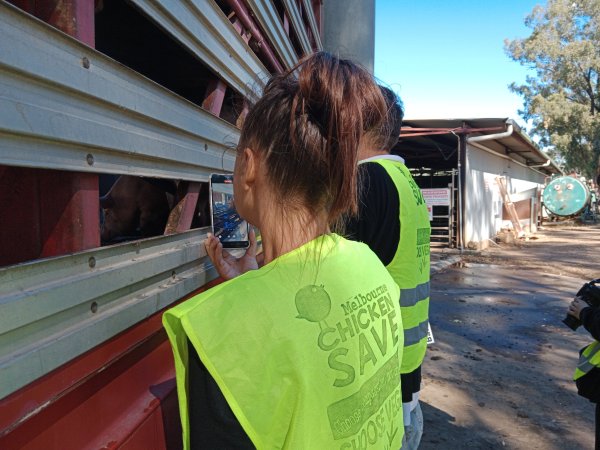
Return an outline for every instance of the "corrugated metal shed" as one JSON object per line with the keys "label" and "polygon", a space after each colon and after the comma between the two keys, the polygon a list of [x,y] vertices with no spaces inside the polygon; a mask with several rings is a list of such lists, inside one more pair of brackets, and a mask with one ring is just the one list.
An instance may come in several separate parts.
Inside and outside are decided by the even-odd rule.
{"label": "corrugated metal shed", "polygon": [[418,157],[420,148],[431,148],[432,140],[442,149],[445,145],[449,149],[456,148],[457,142],[455,135],[466,134],[471,137],[500,133],[507,129],[507,123],[511,122],[514,130],[511,136],[485,141],[485,146],[490,150],[500,155],[508,157],[550,175],[562,172],[561,168],[515,123],[507,118],[461,118],[457,119],[441,119],[405,120],[402,129],[400,146],[403,150],[413,144],[412,156]]}

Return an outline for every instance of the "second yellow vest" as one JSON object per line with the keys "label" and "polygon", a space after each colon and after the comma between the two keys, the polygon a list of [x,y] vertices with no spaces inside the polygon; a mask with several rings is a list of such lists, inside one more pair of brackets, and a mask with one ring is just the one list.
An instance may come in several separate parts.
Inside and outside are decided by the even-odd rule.
{"label": "second yellow vest", "polygon": [[402,373],[409,373],[417,369],[421,365],[425,355],[427,342],[428,320],[430,289],[430,225],[428,211],[420,189],[414,180],[410,172],[402,162],[386,159],[379,159],[368,161],[380,164],[388,173],[397,189],[400,199],[400,240],[394,258],[386,267],[401,290],[400,301],[404,332],[404,353],[402,361]]}

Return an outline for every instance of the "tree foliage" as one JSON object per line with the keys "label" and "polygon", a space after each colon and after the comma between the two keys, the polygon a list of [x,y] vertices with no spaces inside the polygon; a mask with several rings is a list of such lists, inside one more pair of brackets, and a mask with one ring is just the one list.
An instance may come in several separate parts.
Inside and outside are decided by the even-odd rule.
{"label": "tree foliage", "polygon": [[535,71],[535,76],[528,76],[524,85],[511,84],[510,89],[523,97],[523,109],[518,112],[527,121],[531,121],[534,133],[539,136],[541,145],[555,148],[553,153],[563,156],[567,169],[573,169],[589,177],[595,177],[600,167],[600,0],[548,0],[546,7],[537,5],[525,20],[525,24],[532,29],[531,35],[525,39],[505,40],[505,50],[512,59]]}

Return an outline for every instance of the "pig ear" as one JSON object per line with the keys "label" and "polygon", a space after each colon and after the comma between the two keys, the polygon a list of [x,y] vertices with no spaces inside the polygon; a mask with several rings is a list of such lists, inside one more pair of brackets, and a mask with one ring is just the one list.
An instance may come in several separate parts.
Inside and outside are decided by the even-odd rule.
{"label": "pig ear", "polygon": [[114,202],[113,197],[107,194],[99,199],[100,201],[100,206],[104,209],[109,209],[114,207]]}

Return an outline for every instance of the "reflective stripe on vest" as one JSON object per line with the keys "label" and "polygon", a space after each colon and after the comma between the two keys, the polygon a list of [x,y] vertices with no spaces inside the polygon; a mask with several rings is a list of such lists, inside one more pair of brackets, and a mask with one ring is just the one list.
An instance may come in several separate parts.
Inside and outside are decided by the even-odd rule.
{"label": "reflective stripe on vest", "polygon": [[586,374],[595,367],[600,367],[600,342],[596,341],[586,347],[580,356],[579,360],[574,376],[574,381]]}
{"label": "reflective stripe on vest", "polygon": [[400,448],[404,432],[401,391],[398,381],[403,350],[402,315],[398,304],[399,288],[373,252],[364,244],[348,241],[336,235],[326,235],[280,257],[271,263],[215,287],[167,311],[162,318],[174,351],[177,387],[185,448],[189,448],[189,423],[187,391],[188,339],[220,389],[234,414],[253,444],[260,449],[365,449]]}
{"label": "reflective stripe on vest", "polygon": [[418,326],[408,329],[404,328],[405,347],[412,346],[410,345],[418,344],[422,339],[427,337],[428,327],[428,320],[421,322]]}
{"label": "reflective stripe on vest", "polygon": [[370,160],[368,161],[380,164],[390,176],[398,192],[400,201],[400,241],[393,259],[386,267],[401,289],[400,302],[404,329],[405,333],[404,354],[402,364],[402,373],[410,373],[420,366],[425,355],[427,340],[427,331],[430,289],[430,225],[428,211],[421,192],[405,165],[400,162],[387,159]]}
{"label": "reflective stripe on vest", "polygon": [[425,299],[429,297],[430,289],[430,282],[428,281],[419,285],[414,288],[401,288],[400,305],[403,307],[411,307],[416,305],[420,301]]}

